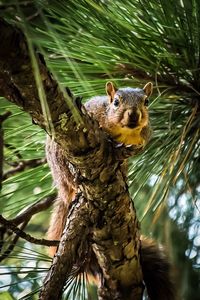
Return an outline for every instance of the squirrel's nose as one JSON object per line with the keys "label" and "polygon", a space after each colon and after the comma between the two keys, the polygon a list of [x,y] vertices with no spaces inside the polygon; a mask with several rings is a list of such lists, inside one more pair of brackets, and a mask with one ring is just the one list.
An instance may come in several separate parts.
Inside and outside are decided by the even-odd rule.
{"label": "squirrel's nose", "polygon": [[139,122],[140,115],[138,111],[129,111],[128,114],[129,119],[128,122],[128,126],[132,128],[136,127],[138,124],[138,120]]}

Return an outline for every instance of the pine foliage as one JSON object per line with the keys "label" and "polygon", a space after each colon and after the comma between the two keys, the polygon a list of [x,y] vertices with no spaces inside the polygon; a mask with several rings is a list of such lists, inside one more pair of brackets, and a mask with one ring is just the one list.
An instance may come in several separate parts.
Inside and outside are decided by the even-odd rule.
{"label": "pine foliage", "polygon": [[[197,250],[200,244],[199,202],[200,196],[200,175],[199,171],[200,153],[200,79],[199,75],[200,65],[200,2],[196,0],[168,0],[135,0],[113,1],[109,0],[55,1],[40,0],[24,4],[20,1],[11,1],[0,4],[0,13],[11,22],[15,22],[24,29],[31,42],[44,56],[48,66],[63,88],[68,86],[74,94],[83,96],[83,102],[93,95],[104,94],[105,81],[112,80],[119,86],[134,86],[141,87],[148,81],[154,82],[154,93],[149,107],[153,132],[151,141],[143,153],[131,159],[129,173],[130,192],[138,210],[144,232],[151,234],[167,244],[180,276],[184,274],[180,280],[179,286],[183,299],[197,299],[197,280],[200,257]],[[30,160],[44,157],[45,134],[32,124],[29,117],[4,100],[0,98],[0,111],[10,110],[13,114],[4,124],[4,174],[24,160]],[[9,299],[29,299],[28,291],[37,291],[41,283],[40,276],[48,268],[50,260],[38,250],[33,249],[25,243],[19,244],[12,255],[3,263],[4,277],[0,278],[4,287],[2,297]],[[34,168],[27,168],[21,172],[17,172],[3,181],[3,187],[0,199],[0,212],[10,218],[15,217],[22,209],[54,192],[51,186],[51,178],[47,165],[44,163]],[[47,211],[30,224],[27,229],[42,236],[47,228]],[[87,299],[80,284],[77,280],[74,284],[69,284],[73,299]],[[34,262],[24,277],[24,265],[28,261]],[[27,290],[27,296],[21,295],[23,289]],[[81,297],[73,298],[78,290]],[[8,235],[7,244],[11,240]],[[44,268],[39,266],[44,263]],[[20,275],[15,275],[18,270]]]}

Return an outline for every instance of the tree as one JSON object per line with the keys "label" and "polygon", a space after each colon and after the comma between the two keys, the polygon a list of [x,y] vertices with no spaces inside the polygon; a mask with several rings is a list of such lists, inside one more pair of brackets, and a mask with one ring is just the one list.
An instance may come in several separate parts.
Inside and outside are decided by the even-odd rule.
{"label": "tree", "polygon": [[[38,58],[37,62],[39,67],[38,72],[43,79],[44,89],[52,122],[53,128],[49,133],[62,148],[70,162],[74,165],[83,181],[80,185],[80,190],[77,196],[77,205],[74,205],[69,215],[65,234],[61,240],[57,256],[55,256],[52,266],[46,278],[40,294],[40,299],[51,299],[53,294],[54,299],[60,298],[66,279],[71,274],[73,265],[77,264],[79,260],[85,260],[88,252],[90,232],[89,228],[93,227],[93,239],[96,246],[95,254],[103,262],[101,267],[106,275],[104,285],[102,289],[102,299],[128,297],[141,298],[142,288],[142,274],[139,259],[139,227],[134,208],[130,208],[130,200],[123,172],[123,160],[126,156],[123,149],[114,147],[105,137],[105,133],[101,131],[96,123],[80,110],[79,121],[72,115],[72,111],[66,103],[63,94],[44,65],[44,61]],[[35,123],[48,131],[51,125],[48,121],[40,103],[39,98],[35,93],[34,75],[31,69],[31,62],[28,55],[28,48],[23,35],[2,20],[1,25],[2,42],[4,46],[1,51],[1,95],[20,106],[31,115]],[[126,246],[132,246],[131,252],[124,246],[125,242],[124,236],[127,240]],[[100,227],[96,226],[101,218],[104,222]],[[115,210],[119,211],[117,217],[112,216]],[[73,100],[68,90],[68,101]],[[12,51],[14,37],[16,42]],[[116,276],[112,276],[115,268]],[[115,259],[108,260],[115,255]],[[118,280],[121,285],[116,285]],[[78,103],[78,97],[74,101]],[[118,264],[114,263],[117,258]],[[130,273],[128,278],[126,272]],[[76,114],[78,117],[78,108]],[[16,50],[18,44],[18,52]]]}
{"label": "tree", "polygon": [[[129,80],[148,79],[152,80],[155,74],[158,90],[164,97],[159,96],[159,100],[152,111],[152,116],[154,131],[154,137],[147,151],[139,158],[135,160],[130,172],[130,180],[135,184],[130,187],[135,195],[136,175],[139,183],[138,190],[153,174],[156,182],[154,189],[146,187],[149,201],[146,211],[150,214],[152,209],[157,208],[157,212],[163,208],[163,201],[170,195],[173,182],[181,182],[185,190],[192,186],[192,192],[195,198],[199,181],[194,182],[199,148],[198,109],[198,92],[199,88],[198,65],[198,53],[199,49],[198,38],[198,3],[194,1],[190,5],[187,1],[174,3],[169,2],[167,6],[162,1],[158,3],[153,1],[140,3],[139,1],[125,2],[123,11],[120,3],[116,2],[87,1],[79,4],[69,0],[68,4],[50,5],[47,10],[49,16],[39,20],[44,23],[50,31],[44,32],[44,24],[37,25],[37,44],[49,53],[53,54],[56,44],[57,48],[58,58],[51,63],[48,58],[53,55],[45,55],[48,63],[54,66],[53,72],[66,58],[68,62],[61,70],[68,71],[65,81],[70,77],[73,86],[72,77],[77,76],[76,68],[89,79],[97,74],[97,78],[103,76],[105,72],[113,76],[129,77]],[[82,91],[81,86],[89,92],[90,81],[81,80],[79,90]],[[101,84],[104,79],[97,82],[96,94]],[[45,12],[44,3],[36,5],[41,9]],[[78,85],[76,80],[74,91],[78,90]],[[12,8],[8,12],[12,15]],[[66,28],[64,35],[62,28]],[[45,33],[46,39],[42,38]]]}

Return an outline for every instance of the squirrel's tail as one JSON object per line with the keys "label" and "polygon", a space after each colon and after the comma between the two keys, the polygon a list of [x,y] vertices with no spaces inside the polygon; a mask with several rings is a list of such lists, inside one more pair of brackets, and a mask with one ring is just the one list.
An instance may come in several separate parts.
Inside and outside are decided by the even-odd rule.
{"label": "squirrel's tail", "polygon": [[[54,205],[53,212],[51,216],[49,228],[47,234],[48,239],[53,240],[60,240],[65,226],[66,221],[70,203],[71,203],[75,196],[75,190],[72,188],[68,188],[69,195],[65,194],[65,199],[62,199],[62,198],[58,196]],[[55,252],[56,254],[57,247],[52,246],[54,247],[50,247],[49,252],[50,256],[54,256]]]}
{"label": "squirrel's tail", "polygon": [[[73,167],[66,159],[64,150],[60,146],[60,145],[55,142],[48,136],[46,144],[46,154],[47,160],[51,170],[54,182],[58,189],[58,197],[56,200],[51,217],[50,224],[47,234],[48,238],[52,240],[60,240],[66,221],[67,216],[69,207],[76,194],[76,186],[74,182],[74,172]],[[53,256],[55,254],[57,247],[50,247],[49,255]]]}
{"label": "squirrel's tail", "polygon": [[[53,240],[60,240],[65,224],[68,210],[68,205],[61,199],[56,199],[56,200],[50,222],[49,228],[47,234],[48,239]],[[57,247],[50,247],[49,252],[50,255],[53,257],[57,249]]]}
{"label": "squirrel's tail", "polygon": [[148,297],[152,300],[176,300],[175,294],[175,290],[170,271],[171,267],[162,249],[159,248],[151,239],[143,238],[141,242],[141,263],[145,285],[147,290]]}

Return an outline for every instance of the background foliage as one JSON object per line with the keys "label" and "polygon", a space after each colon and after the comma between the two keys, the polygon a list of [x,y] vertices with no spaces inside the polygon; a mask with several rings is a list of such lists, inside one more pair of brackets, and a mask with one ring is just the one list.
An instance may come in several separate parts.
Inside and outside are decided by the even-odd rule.
{"label": "background foliage", "polygon": [[[175,1],[153,0],[110,1],[112,0],[52,1],[39,0],[35,1],[0,1],[0,14],[11,22],[15,22],[24,30],[30,41],[44,56],[48,66],[62,87],[69,86],[74,94],[82,95],[84,101],[93,95],[103,94],[106,81],[112,79],[119,86],[142,86],[148,81],[154,82],[154,93],[151,100],[150,111],[153,134],[152,140],[144,152],[130,161],[129,178],[130,191],[137,209],[143,233],[154,238],[166,245],[174,266],[180,298],[185,300],[198,299],[200,289],[198,281],[200,257],[199,251],[200,241],[200,225],[199,220],[200,200],[200,174],[199,169],[200,153],[199,130],[200,70],[200,4],[198,0],[179,0]],[[1,262],[0,291],[0,299],[37,299],[30,292],[36,292],[46,271],[51,262],[43,248],[19,241],[10,257]],[[20,161],[44,157],[45,133],[34,125],[29,117],[4,99],[0,99],[0,112],[11,111],[12,115],[4,124],[4,173],[18,165]],[[53,192],[48,166],[44,163],[34,168],[27,168],[22,172],[16,173],[3,181],[3,186],[0,198],[0,210],[6,218],[12,218],[26,207]],[[49,210],[33,217],[25,230],[36,236],[44,236],[48,226]],[[72,298],[85,299],[84,288],[80,289],[79,281],[67,283]],[[8,235],[5,246],[11,242],[13,237]]]}

